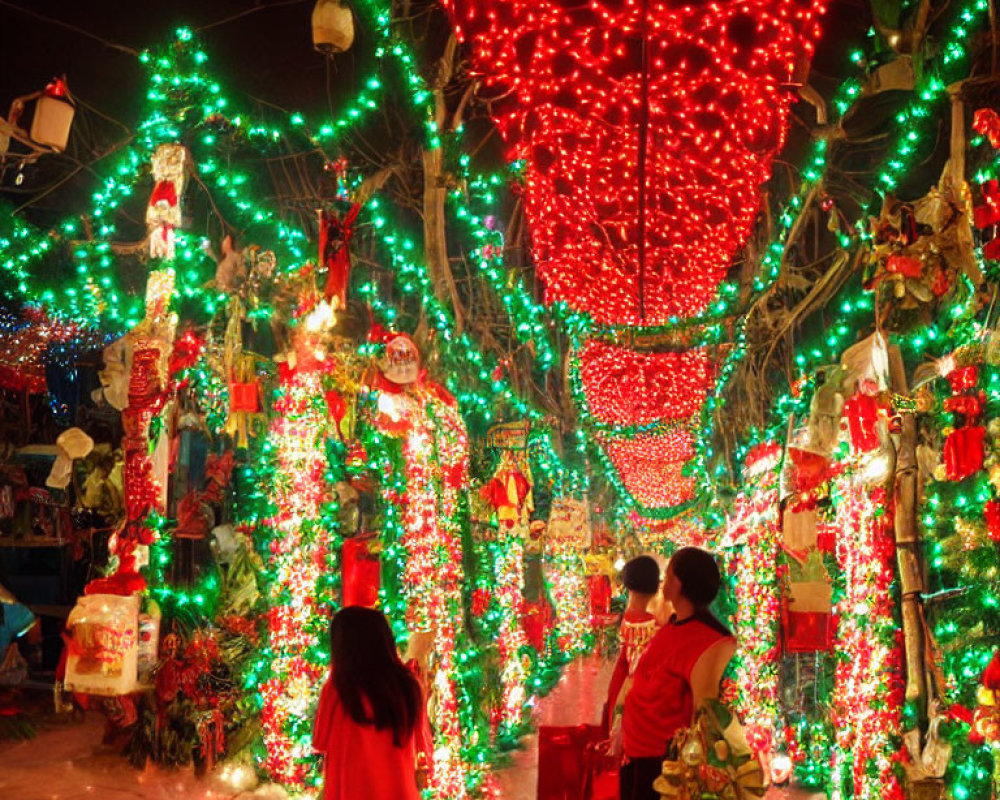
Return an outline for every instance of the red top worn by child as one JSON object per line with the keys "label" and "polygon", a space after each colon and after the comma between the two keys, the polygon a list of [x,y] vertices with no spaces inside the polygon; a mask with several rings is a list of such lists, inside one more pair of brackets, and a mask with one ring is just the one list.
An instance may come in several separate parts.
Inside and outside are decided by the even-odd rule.
{"label": "red top worn by child", "polygon": [[723,640],[731,639],[730,634],[711,620],[691,617],[679,622],[673,619],[656,634],[639,660],[630,692],[626,696],[622,727],[624,752],[628,758],[662,757],[677,730],[688,727],[693,720],[694,700],[691,688],[692,672],[699,659],[710,647]]}
{"label": "red top worn by child", "polygon": [[353,720],[339,701],[335,687],[328,681],[322,689],[314,732],[313,749],[324,754],[324,800],[420,800],[415,771],[418,752],[432,754],[430,731],[426,715],[422,716],[411,737],[400,747],[394,746],[392,729],[377,730],[373,725],[359,724]]}
{"label": "red top worn by child", "polygon": [[[648,607],[659,587],[660,579],[659,565],[651,556],[644,555],[631,559],[622,570],[622,579],[629,596],[629,604],[625,611],[620,628],[620,653],[611,678],[603,720],[606,729],[610,727],[629,689],[630,682],[641,655],[659,628],[658,619],[648,611]],[[613,751],[618,749],[616,729],[612,731]]]}
{"label": "red top worn by child", "polygon": [[613,712],[616,706],[620,705],[623,698],[622,691],[628,680],[633,676],[640,657],[660,627],[654,615],[647,611],[634,611],[628,608],[623,617],[619,632],[621,645],[619,657],[615,665],[608,691],[608,709]]}

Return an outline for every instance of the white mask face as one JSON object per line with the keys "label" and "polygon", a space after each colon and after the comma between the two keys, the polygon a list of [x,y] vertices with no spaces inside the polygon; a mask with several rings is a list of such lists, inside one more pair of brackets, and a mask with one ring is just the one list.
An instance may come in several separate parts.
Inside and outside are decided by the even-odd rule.
{"label": "white mask face", "polygon": [[419,353],[414,343],[408,337],[398,336],[390,341],[386,346],[385,354],[379,364],[386,378],[394,383],[401,385],[413,384],[419,376],[420,362]]}

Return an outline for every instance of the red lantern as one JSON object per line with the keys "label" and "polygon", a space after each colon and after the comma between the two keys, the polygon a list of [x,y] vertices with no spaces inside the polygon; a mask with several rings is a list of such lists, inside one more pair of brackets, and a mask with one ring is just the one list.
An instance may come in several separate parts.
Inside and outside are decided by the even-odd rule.
{"label": "red lantern", "polygon": [[845,402],[843,413],[847,421],[852,447],[856,452],[870,452],[879,446],[879,438],[877,428],[880,404],[875,396],[862,393],[857,393]]}
{"label": "red lantern", "polygon": [[364,538],[344,539],[342,550],[343,606],[356,605],[373,607],[377,604],[379,597],[381,564],[378,555],[371,552],[369,545],[371,540]]}
{"label": "red lantern", "polygon": [[943,456],[947,480],[959,481],[971,476],[983,468],[985,428],[981,426],[966,426],[955,430],[946,437],[943,450]]}

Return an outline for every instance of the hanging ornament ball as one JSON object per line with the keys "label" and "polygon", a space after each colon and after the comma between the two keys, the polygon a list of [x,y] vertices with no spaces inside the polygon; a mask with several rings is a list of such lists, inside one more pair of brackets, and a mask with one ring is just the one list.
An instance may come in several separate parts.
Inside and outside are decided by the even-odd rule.
{"label": "hanging ornament ball", "polygon": [[328,55],[345,52],[351,47],[354,39],[354,25],[353,14],[350,7],[338,0],[317,0],[312,16],[312,26],[314,47],[318,51]]}

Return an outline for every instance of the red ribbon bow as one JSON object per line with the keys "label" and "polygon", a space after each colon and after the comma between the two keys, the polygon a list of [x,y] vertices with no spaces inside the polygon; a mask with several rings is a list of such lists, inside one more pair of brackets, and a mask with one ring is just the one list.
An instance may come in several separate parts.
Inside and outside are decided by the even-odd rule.
{"label": "red ribbon bow", "polygon": [[977,132],[987,137],[994,148],[1000,148],[1000,116],[992,109],[985,108],[977,110],[974,114],[973,125],[973,129]]}

